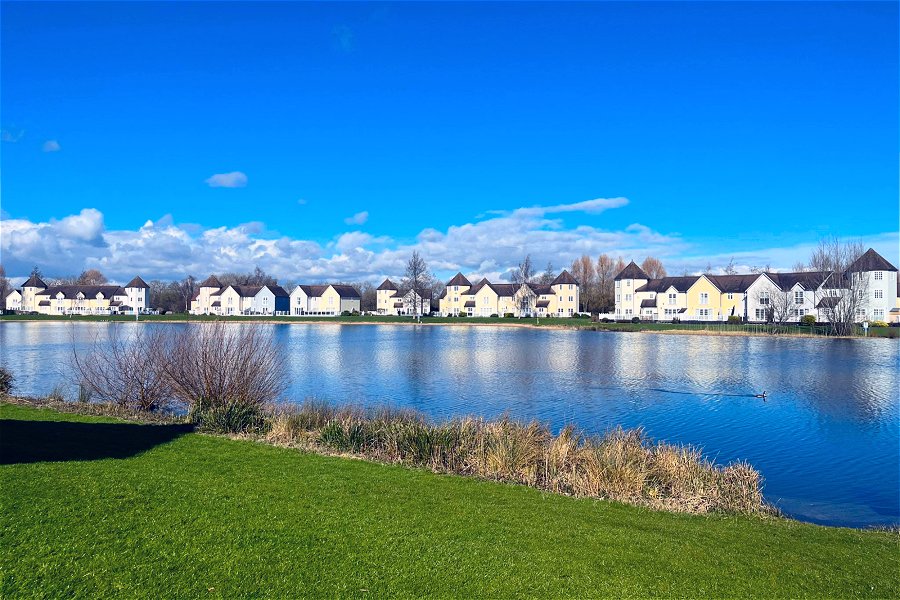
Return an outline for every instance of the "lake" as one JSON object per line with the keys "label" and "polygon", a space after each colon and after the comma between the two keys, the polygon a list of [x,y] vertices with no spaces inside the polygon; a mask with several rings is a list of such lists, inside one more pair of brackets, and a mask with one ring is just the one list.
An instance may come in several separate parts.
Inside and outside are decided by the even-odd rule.
{"label": "lake", "polygon": [[[436,419],[466,415],[538,419],[555,429],[573,423],[588,433],[601,433],[614,426],[641,427],[654,439],[702,447],[708,457],[720,463],[746,459],[763,474],[766,498],[794,518],[822,524],[860,527],[900,523],[898,376],[900,344],[892,340],[667,335],[494,327],[271,324],[287,358],[290,380],[287,402],[315,397],[341,403],[390,404],[419,410]],[[0,322],[0,362],[14,373],[19,395],[47,395],[57,384],[73,382],[65,366],[74,349],[87,350],[95,339],[105,339],[112,328],[190,326],[182,324]],[[767,400],[752,397],[765,389]]]}

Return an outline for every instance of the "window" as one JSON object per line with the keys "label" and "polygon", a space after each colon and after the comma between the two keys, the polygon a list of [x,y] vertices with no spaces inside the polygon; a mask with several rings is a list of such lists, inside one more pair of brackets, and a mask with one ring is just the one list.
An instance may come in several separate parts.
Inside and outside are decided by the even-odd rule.
{"label": "window", "polygon": [[759,304],[762,305],[768,305],[770,300],[769,296],[769,292],[765,291],[764,291],[760,293],[759,298]]}
{"label": "window", "polygon": [[677,294],[671,293],[669,294],[668,295],[668,304],[671,305],[675,305],[677,302]]}
{"label": "window", "polygon": [[876,271],[874,274],[874,279],[879,281],[883,279],[883,272],[880,271]]}
{"label": "window", "polygon": [[568,296],[569,302],[573,302],[574,301],[574,297],[573,296],[569,296],[569,298]]}
{"label": "window", "polygon": [[632,301],[632,294],[626,294],[625,297],[626,302],[628,302]]}
{"label": "window", "polygon": [[766,320],[766,313],[767,313],[766,309],[757,308],[756,310],[755,308],[755,316],[756,320]]}
{"label": "window", "polygon": [[632,309],[626,309],[625,312],[626,315],[631,315],[632,313]]}
{"label": "window", "polygon": [[727,299],[729,300],[733,300],[733,293],[727,293]]}
{"label": "window", "polygon": [[569,308],[568,311],[569,316],[573,315],[573,309],[571,308]]}
{"label": "window", "polygon": [[707,305],[708,303],[709,298],[709,294],[704,292],[705,293],[700,293],[699,298],[699,303],[702,305]]}
{"label": "window", "polygon": [[874,319],[879,320],[883,320],[884,318],[884,310],[882,309],[874,309],[873,311],[873,315]]}
{"label": "window", "polygon": [[710,309],[706,308],[707,309],[698,309],[697,313],[699,319],[709,318],[710,314]]}
{"label": "window", "polygon": [[573,284],[569,284],[569,290],[572,290],[573,288]]}
{"label": "window", "polygon": [[878,289],[880,290],[874,290],[874,298],[877,299],[883,299],[884,295],[884,294],[883,290]]}
{"label": "window", "polygon": [[617,303],[621,301],[621,294],[616,294],[616,301]]}
{"label": "window", "polygon": [[621,281],[615,281],[615,286],[616,288],[620,288],[621,286]]}
{"label": "window", "polygon": [[798,290],[794,292],[794,303],[797,304],[803,304],[804,300],[804,293],[802,290]]}
{"label": "window", "polygon": [[631,285],[631,280],[626,280],[626,287],[630,287]]}
{"label": "window", "polygon": [[488,305],[489,303],[489,297],[485,296],[483,298],[483,303],[484,305]]}

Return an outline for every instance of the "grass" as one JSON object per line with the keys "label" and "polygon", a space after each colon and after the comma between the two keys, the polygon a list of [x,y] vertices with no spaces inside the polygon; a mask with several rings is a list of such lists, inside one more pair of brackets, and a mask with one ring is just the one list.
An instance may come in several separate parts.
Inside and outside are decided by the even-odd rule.
{"label": "grass", "polygon": [[[179,431],[160,436],[149,426],[12,405],[0,405],[0,472],[2,597],[146,597],[453,596],[457,597],[714,596],[897,597],[900,592],[897,534],[825,528],[778,519],[678,515],[618,504],[542,493],[530,488],[333,457]],[[110,425],[134,428],[132,449],[121,452],[122,437],[104,435]],[[23,458],[52,450],[59,460],[38,463]],[[33,423],[44,423],[36,434]]]}
{"label": "grass", "polygon": [[[827,335],[827,327],[817,326],[814,332],[811,328],[794,325],[774,326],[758,324],[740,324],[718,323],[703,324],[691,323],[595,323],[587,319],[557,318],[523,319],[496,317],[428,317],[421,320],[426,324],[509,325],[523,325],[541,327],[561,327],[602,331],[633,332],[673,332],[683,331],[709,334],[750,335],[779,335],[822,336]],[[396,323],[413,324],[413,317],[389,316],[309,317],[271,316],[237,316],[219,317],[212,315],[193,315],[178,313],[167,315],[142,315],[139,320],[149,322],[198,322],[224,320],[231,322],[268,322],[301,323],[306,322],[346,324],[373,323]],[[0,315],[0,321],[85,321],[89,322],[134,321],[134,315],[10,315]],[[900,338],[900,328],[894,327],[869,328],[868,337]]]}

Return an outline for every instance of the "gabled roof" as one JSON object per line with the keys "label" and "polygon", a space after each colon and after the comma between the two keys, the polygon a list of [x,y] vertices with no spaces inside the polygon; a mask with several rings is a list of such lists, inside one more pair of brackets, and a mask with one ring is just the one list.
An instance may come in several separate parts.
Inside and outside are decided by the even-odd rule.
{"label": "gabled roof", "polygon": [[842,298],[837,296],[826,296],[821,298],[817,304],[816,303],[816,308],[834,308],[838,304],[839,304]]}
{"label": "gabled roof", "polygon": [[549,284],[552,286],[562,284],[573,284],[578,285],[578,281],[566,270],[564,270]]}
{"label": "gabled roof", "polygon": [[651,279],[645,284],[635,289],[635,292],[651,292],[662,293],[673,287],[679,292],[686,292],[699,278],[699,276],[683,276],[679,277],[667,277],[659,279]]}
{"label": "gabled roof", "polygon": [[361,298],[359,291],[354,287],[350,285],[332,285],[332,287],[337,291],[341,298]]}
{"label": "gabled roof", "polygon": [[554,295],[551,285],[537,284],[533,284],[529,283],[528,286],[534,293],[536,295]]}
{"label": "gabled roof", "polygon": [[475,295],[485,287],[487,287],[492,290],[496,293],[497,291],[491,283],[485,278],[484,278],[467,292],[470,295]]}
{"label": "gabled roof", "polygon": [[849,272],[893,271],[895,272],[899,270],[877,252],[870,247],[867,251],[853,262],[848,269]]}
{"label": "gabled roof", "polygon": [[445,285],[450,286],[454,285],[459,286],[467,286],[472,287],[470,281],[463,276],[461,272],[459,272]]}
{"label": "gabled roof", "polygon": [[23,288],[27,287],[46,288],[48,287],[46,283],[40,278],[35,275],[33,275],[23,284]]}
{"label": "gabled roof", "polygon": [[514,297],[519,290],[523,287],[519,284],[491,284],[492,288],[500,297]]}
{"label": "gabled roof", "polygon": [[141,277],[137,276],[124,286],[126,288],[134,288],[149,289],[148,285]]}
{"label": "gabled roof", "polygon": [[399,288],[389,279],[385,279],[381,285],[376,288],[376,291],[382,291],[386,290],[399,291]]}
{"label": "gabled roof", "polygon": [[271,292],[272,291],[275,297],[289,297],[289,295],[285,289],[281,286],[277,285],[267,285],[262,287],[268,288]]}
{"label": "gabled roof", "polygon": [[706,277],[719,288],[722,293],[746,293],[747,290],[762,274],[741,274],[739,275],[707,275]]}
{"label": "gabled roof", "polygon": [[210,275],[207,279],[200,283],[200,287],[209,287],[222,288],[223,286],[221,282],[214,275]]}
{"label": "gabled roof", "polygon": [[806,290],[814,290],[827,281],[832,274],[828,272],[822,272],[811,271],[807,272],[765,273],[782,291],[786,291],[790,290],[798,284]]}
{"label": "gabled roof", "polygon": [[321,297],[329,287],[328,285],[299,285],[296,287],[300,289],[309,297]]}
{"label": "gabled roof", "polygon": [[98,293],[102,293],[104,298],[107,299],[117,295],[122,296],[126,295],[124,288],[114,285],[61,285],[48,288],[36,294],[38,296],[50,296],[54,297],[61,293],[66,299],[75,298],[80,292],[86,298],[95,298]]}
{"label": "gabled roof", "polygon": [[644,279],[648,280],[651,278],[632,260],[613,280],[634,279]]}

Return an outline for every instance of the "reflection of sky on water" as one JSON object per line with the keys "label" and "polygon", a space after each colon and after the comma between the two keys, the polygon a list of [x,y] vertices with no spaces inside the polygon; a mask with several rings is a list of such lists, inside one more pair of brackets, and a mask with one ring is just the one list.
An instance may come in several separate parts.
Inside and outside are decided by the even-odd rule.
{"label": "reflection of sky on water", "polygon": [[[290,400],[314,397],[338,402],[385,403],[416,408],[436,418],[473,414],[538,419],[556,428],[572,422],[588,432],[600,432],[617,425],[645,428],[653,438],[702,446],[709,457],[724,463],[743,458],[757,467],[766,479],[766,495],[790,514],[816,522],[858,525],[898,522],[898,362],[900,347],[895,341],[629,334],[483,327],[285,325],[272,327],[284,348],[291,379]],[[134,323],[0,323],[0,361],[13,370],[20,394],[46,395],[62,379],[73,345],[83,348],[95,338],[106,339],[114,327],[133,332]],[[770,394],[766,402],[752,396],[765,389]],[[160,327],[185,327],[177,324],[156,324]]]}

